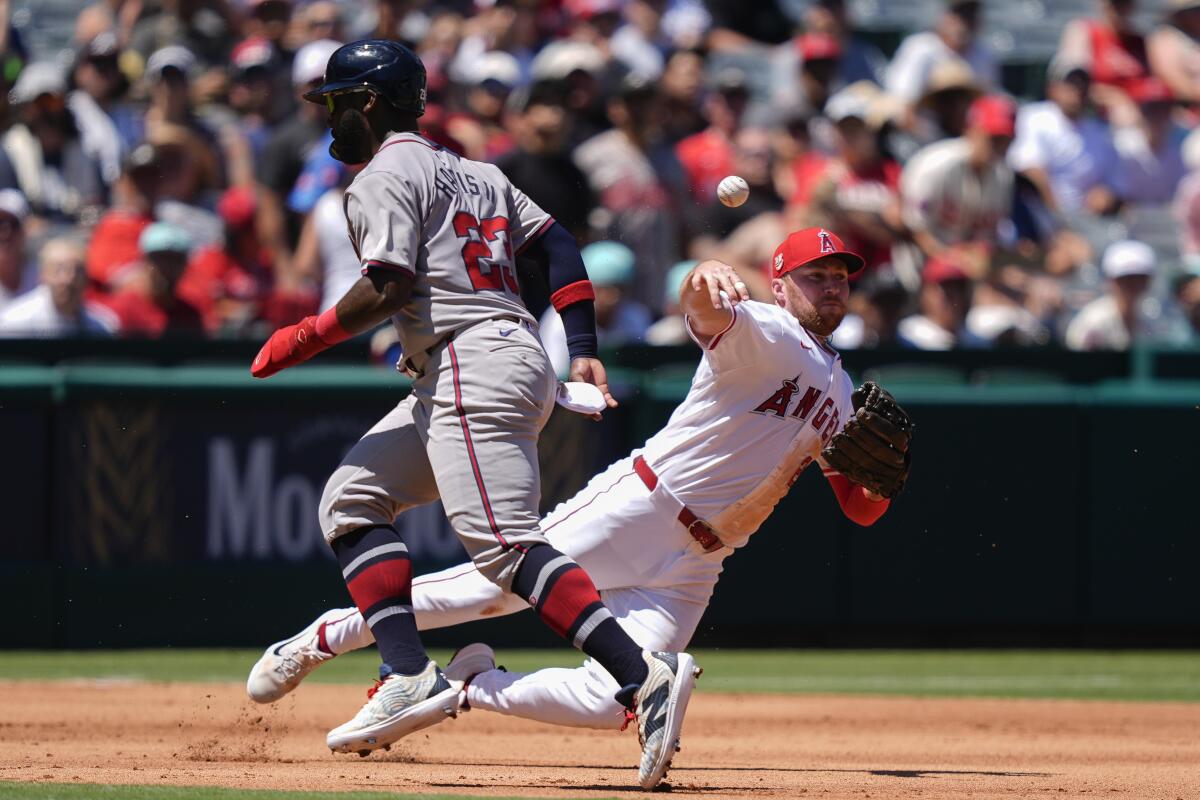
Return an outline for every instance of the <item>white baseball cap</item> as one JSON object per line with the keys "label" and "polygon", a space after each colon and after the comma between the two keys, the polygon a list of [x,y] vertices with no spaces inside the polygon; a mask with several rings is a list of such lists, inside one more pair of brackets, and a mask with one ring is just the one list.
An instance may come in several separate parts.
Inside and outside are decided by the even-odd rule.
{"label": "white baseball cap", "polygon": [[45,94],[62,95],[66,93],[67,89],[65,70],[58,63],[51,61],[33,62],[23,68],[9,96],[10,102],[15,103],[30,102]]}
{"label": "white baseball cap", "polygon": [[1156,257],[1152,248],[1143,242],[1124,240],[1109,245],[1104,254],[1102,262],[1102,269],[1105,276],[1111,279],[1136,275],[1152,276],[1156,270]]}
{"label": "white baseball cap", "polygon": [[576,71],[581,71],[595,75],[604,68],[606,61],[604,54],[595,46],[585,42],[572,40],[558,40],[545,46],[532,63],[531,70],[535,80],[548,80],[564,78]]}
{"label": "white baseball cap", "polygon": [[156,82],[161,80],[164,72],[168,69],[172,69],[189,78],[196,65],[196,56],[187,48],[181,45],[169,45],[154,52],[146,62],[145,75],[149,81]]}
{"label": "white baseball cap", "polygon": [[292,82],[294,86],[302,86],[314,81],[323,79],[328,61],[333,53],[343,44],[327,38],[304,44],[295,54],[292,71]]}
{"label": "white baseball cap", "polygon": [[7,213],[15,217],[22,222],[26,219],[30,212],[29,206],[24,194],[20,190],[9,188],[0,190],[0,212]]}
{"label": "white baseball cap", "polygon": [[520,82],[521,74],[520,64],[515,57],[505,51],[490,51],[477,58],[472,69],[472,75],[476,83],[480,84],[490,80],[501,84],[511,89]]}

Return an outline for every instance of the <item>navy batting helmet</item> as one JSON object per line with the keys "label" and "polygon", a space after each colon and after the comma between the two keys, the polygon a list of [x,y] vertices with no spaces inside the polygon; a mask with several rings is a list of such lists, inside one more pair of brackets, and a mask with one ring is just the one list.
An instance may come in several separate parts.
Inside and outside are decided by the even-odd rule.
{"label": "navy batting helmet", "polygon": [[426,93],[426,71],[419,57],[404,45],[391,40],[369,39],[346,44],[338,49],[331,55],[326,67],[323,84],[304,94],[304,99],[318,104],[326,102],[327,96],[344,92],[367,89],[375,92],[387,100],[398,110],[412,113],[419,117],[424,113]]}

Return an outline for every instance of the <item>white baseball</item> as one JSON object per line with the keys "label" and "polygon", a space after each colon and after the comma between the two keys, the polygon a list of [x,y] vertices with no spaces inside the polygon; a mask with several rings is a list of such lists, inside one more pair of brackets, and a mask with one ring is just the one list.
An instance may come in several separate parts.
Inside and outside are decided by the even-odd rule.
{"label": "white baseball", "polygon": [[737,207],[741,205],[749,198],[749,187],[746,181],[741,177],[734,175],[723,178],[717,188],[718,198],[722,204],[728,207]]}

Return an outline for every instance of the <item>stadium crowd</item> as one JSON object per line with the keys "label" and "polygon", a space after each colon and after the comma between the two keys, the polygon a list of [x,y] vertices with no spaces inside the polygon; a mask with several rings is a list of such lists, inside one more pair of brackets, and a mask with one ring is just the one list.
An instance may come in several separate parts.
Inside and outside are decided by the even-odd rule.
{"label": "stadium crowd", "polygon": [[[601,344],[685,342],[676,296],[680,281],[697,259],[716,257],[743,268],[757,297],[767,298],[771,253],[788,230],[815,225],[835,230],[868,261],[835,346],[921,348],[1063,345],[1075,349],[1122,349],[1137,341],[1182,344],[1200,342],[1200,134],[1193,134],[1200,97],[1200,0],[1166,0],[1156,28],[1137,30],[1134,0],[1105,0],[1063,29],[1039,99],[1019,102],[1006,91],[1000,64],[982,34],[979,2],[943,1],[928,29],[904,35],[891,58],[856,30],[844,0],[385,0],[361,4],[320,0],[97,0],[79,14],[69,59],[29,58],[13,25],[0,24],[6,92],[0,94],[0,335],[253,336],[333,304],[360,273],[342,215],[342,192],[356,172],[330,157],[324,107],[301,101],[339,43],[372,36],[401,39],[419,53],[429,73],[424,135],[466,156],[493,162],[579,238],[594,285]],[[551,357],[566,359],[553,333],[558,324],[532,274],[524,276],[528,303],[540,314]],[[715,185],[730,173],[744,177],[752,189],[746,204],[730,209],[716,201]]]}

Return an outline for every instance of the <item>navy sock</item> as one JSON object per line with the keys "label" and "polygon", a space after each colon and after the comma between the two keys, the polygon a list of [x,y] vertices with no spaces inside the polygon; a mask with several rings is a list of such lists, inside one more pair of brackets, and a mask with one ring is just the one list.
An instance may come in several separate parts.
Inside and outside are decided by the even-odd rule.
{"label": "navy sock", "polygon": [[549,545],[535,545],[528,550],[513,581],[513,592],[530,603],[549,627],[601,664],[623,687],[640,685],[648,676],[648,668],[642,657],[642,650],[619,625],[605,606],[587,573],[571,559]]}
{"label": "navy sock", "polygon": [[381,669],[381,678],[390,672],[408,675],[419,673],[425,668],[428,658],[420,639],[412,609],[411,593],[412,569],[407,550],[397,532],[390,526],[372,526],[355,530],[333,540],[332,547],[341,567],[351,596],[375,637],[382,660],[387,669]]}

